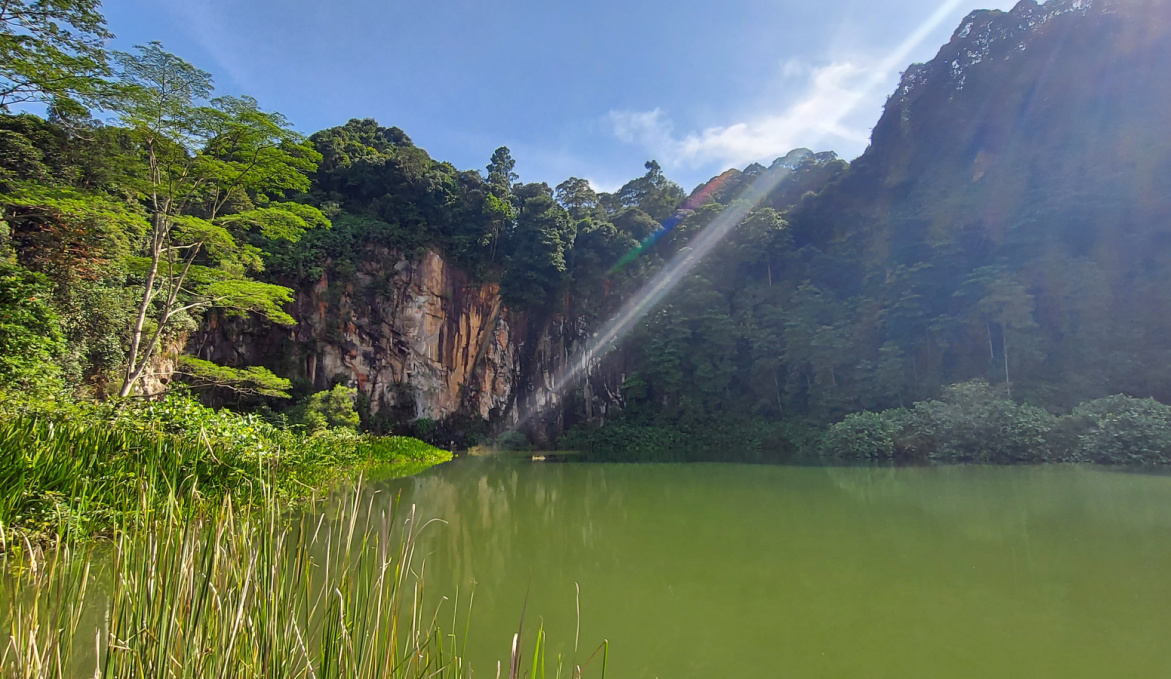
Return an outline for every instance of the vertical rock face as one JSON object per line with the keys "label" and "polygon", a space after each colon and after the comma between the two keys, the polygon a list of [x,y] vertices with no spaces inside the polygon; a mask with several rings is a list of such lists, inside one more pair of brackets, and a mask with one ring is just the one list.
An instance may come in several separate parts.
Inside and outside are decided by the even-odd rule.
{"label": "vertical rock face", "polygon": [[[352,384],[369,398],[371,414],[391,407],[407,410],[409,416],[439,420],[457,413],[466,400],[468,408],[486,418],[505,407],[516,363],[508,325],[495,284],[470,285],[462,273],[452,269],[437,253],[429,251],[416,263],[391,257],[368,262],[354,280],[336,285],[324,278],[309,291],[298,296],[295,315],[300,323],[294,332],[297,346],[304,355],[304,375],[319,388],[339,378]],[[478,375],[473,375],[479,358],[488,357]],[[391,259],[389,271],[382,268]]]}
{"label": "vertical rock face", "polygon": [[318,389],[340,381],[357,388],[368,402],[370,416],[392,422],[424,418],[435,420],[480,420],[495,428],[523,424],[539,442],[548,442],[578,417],[565,411],[570,403],[587,417],[600,418],[617,403],[619,374],[604,378],[595,374],[564,394],[557,394],[557,378],[571,355],[590,338],[585,321],[568,310],[538,318],[506,309],[495,283],[474,282],[432,250],[413,260],[392,251],[372,251],[357,272],[344,281],[322,278],[309,288],[298,291],[291,313],[299,325],[285,329],[260,328],[251,322],[212,316],[188,348],[201,358],[231,365],[265,365],[282,376],[309,381]]}

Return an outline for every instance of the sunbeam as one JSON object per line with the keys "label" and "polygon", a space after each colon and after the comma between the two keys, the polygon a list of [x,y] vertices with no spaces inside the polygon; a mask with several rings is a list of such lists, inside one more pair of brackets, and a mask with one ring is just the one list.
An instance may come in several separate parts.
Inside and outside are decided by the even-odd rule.
{"label": "sunbeam", "polygon": [[[726,208],[627,302],[586,348],[577,352],[554,378],[548,396],[558,396],[588,370],[590,365],[614,349],[633,327],[663,300],[746,216],[793,171],[785,166],[778,166],[757,179],[743,195],[755,196],[755,200],[736,203]],[[884,85],[891,73],[901,65],[914,50],[960,6],[962,0],[948,0],[882,60],[872,74],[826,122],[825,128],[831,128],[842,121],[875,89]],[[614,271],[628,264],[680,221],[678,212],[637,248],[623,257],[610,271]],[[538,413],[537,399],[519,415],[511,429],[518,430],[527,425]],[[690,200],[683,208],[696,207]],[[546,397],[540,403],[549,402]]]}

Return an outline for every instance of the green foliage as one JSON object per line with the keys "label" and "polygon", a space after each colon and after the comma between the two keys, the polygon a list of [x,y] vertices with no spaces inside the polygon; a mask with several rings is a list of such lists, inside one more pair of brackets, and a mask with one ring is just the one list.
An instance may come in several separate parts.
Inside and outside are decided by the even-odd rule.
{"label": "green foliage", "polygon": [[424,440],[430,440],[436,433],[438,429],[438,424],[434,419],[428,418],[420,418],[410,422],[408,428],[410,435],[416,438]]}
{"label": "green foliage", "polygon": [[78,97],[90,100],[97,98],[104,86],[102,77],[108,73],[103,43],[113,35],[106,29],[105,21],[99,11],[100,3],[96,0],[9,0],[0,11],[0,109],[7,111],[11,106],[32,101],[48,102],[56,98]]}
{"label": "green foliage", "polygon": [[912,455],[937,460],[959,462],[1012,463],[1049,460],[1052,456],[1047,443],[1047,436],[1055,427],[1056,419],[1045,410],[1026,404],[1019,404],[1001,397],[984,382],[977,381],[953,386],[946,390],[941,401],[928,401],[916,404],[912,411],[909,428],[916,441],[910,447]]}
{"label": "green foliage", "polygon": [[769,422],[761,420],[732,424],[726,422],[696,425],[685,423],[678,427],[650,426],[620,420],[597,427],[579,425],[569,430],[558,442],[558,449],[578,452],[581,460],[602,461],[692,462],[702,461],[770,463],[809,463],[817,461],[818,430],[805,421]]}
{"label": "green foliage", "polygon": [[265,486],[286,497],[300,497],[343,471],[376,465],[433,464],[451,456],[414,438],[365,436],[350,429],[327,428],[308,436],[275,427],[256,415],[207,408],[190,398],[173,394],[158,402],[77,403],[8,399],[0,416],[0,483],[12,490],[0,498],[0,526],[38,535],[64,529],[84,535],[139,518],[150,519],[152,513],[173,502],[196,509],[230,495],[245,503],[257,499]]}
{"label": "green foliage", "polygon": [[501,281],[501,294],[506,304],[518,308],[538,306],[552,299],[566,281],[567,266],[566,255],[572,246],[576,233],[568,215],[551,197],[542,194],[525,200],[509,244],[508,267]]}
{"label": "green foliage", "polygon": [[956,385],[946,390],[943,399],[919,402],[910,410],[898,409],[877,413],[852,414],[826,431],[821,443],[823,458],[831,460],[878,460],[1007,463],[1037,463],[1057,460],[1126,465],[1171,463],[1171,407],[1153,400],[1117,395],[1079,405],[1068,415],[1057,417],[1041,409],[1002,398],[984,382]]}
{"label": "green foliage", "polygon": [[578,220],[598,215],[600,205],[598,196],[586,179],[572,177],[557,186],[555,190],[557,202],[570,213],[571,217]]}
{"label": "green foliage", "polygon": [[975,381],[948,387],[941,400],[929,400],[917,403],[910,409],[894,409],[877,413],[867,412],[848,415],[844,420],[828,428],[821,442],[822,458],[830,460],[892,460],[904,462],[940,461],[945,462],[1017,463],[1050,461],[1058,457],[1053,436],[1059,425],[1058,419],[1042,409],[1003,398],[985,382]]}
{"label": "green foliage", "polygon": [[506,191],[520,178],[514,171],[516,163],[507,147],[499,147],[493,153],[487,168],[487,179],[490,184],[500,187]]}
{"label": "green foliage", "polygon": [[821,454],[824,459],[835,460],[887,461],[896,458],[896,440],[900,438],[906,425],[907,414],[905,410],[878,413],[865,411],[848,415],[844,420],[829,427],[821,441]]}
{"label": "green foliage", "polygon": [[152,171],[140,179],[138,190],[144,196],[151,221],[140,306],[131,333],[126,372],[120,395],[129,395],[143,375],[165,332],[186,314],[217,306],[234,311],[259,313],[276,322],[292,324],[293,319],[280,307],[291,298],[291,290],[247,278],[261,268],[260,250],[248,239],[297,241],[306,230],[330,225],[322,213],[315,207],[269,204],[289,191],[306,191],[322,155],[299,137],[280,114],[263,112],[252,98],[219,97],[203,104],[213,89],[210,75],[162,49],[158,43],[149,43],[133,53],[115,53],[120,68],[119,93],[112,106]]}
{"label": "green foliage", "polygon": [[124,285],[124,276],[114,274],[97,280],[81,278],[66,282],[59,282],[54,286],[53,305],[59,316],[65,347],[60,361],[68,387],[84,396],[102,396],[107,394],[108,388],[117,378],[118,370],[125,360],[126,335],[133,319],[134,303],[133,292]]}
{"label": "green foliage", "polygon": [[292,290],[286,287],[247,279],[229,278],[210,283],[203,288],[204,304],[224,309],[231,314],[254,313],[280,325],[295,325],[296,321],[284,310],[284,306],[293,300]]}
{"label": "green foliage", "polygon": [[46,273],[56,272],[58,279],[70,277],[100,277],[131,253],[149,227],[139,207],[103,194],[83,191],[70,187],[33,184],[19,186],[0,196],[0,201],[11,228],[11,238],[21,260],[27,266]]}
{"label": "green foliage", "polygon": [[1078,461],[1115,464],[1171,464],[1171,407],[1151,399],[1138,399],[1122,395],[1116,395],[1085,403],[1074,409],[1071,417],[1077,436],[1072,458]]}
{"label": "green foliage", "polygon": [[701,429],[648,426],[619,421],[599,427],[581,426],[571,429],[559,442],[559,448],[586,452],[586,459],[672,461],[711,460],[742,461],[803,461],[819,459],[829,463],[959,463],[1014,464],[1064,461],[1124,465],[1171,464],[1171,407],[1152,400],[1118,395],[1089,402],[1060,417],[1034,406],[1011,401],[985,382],[975,381],[946,388],[941,399],[918,402],[913,407],[851,413],[841,421],[824,428],[797,422],[770,424],[760,419],[737,427],[715,425]]}
{"label": "green foliage", "polygon": [[25,270],[14,264],[0,260],[0,394],[43,390],[51,387],[60,373],[57,362],[64,348],[58,317],[51,305],[49,286],[44,276]]}
{"label": "green foliage", "polygon": [[683,433],[674,429],[655,427],[625,426],[621,424],[608,424],[602,427],[578,426],[569,431],[557,441],[559,449],[584,453],[602,458],[613,457],[624,459],[646,461],[670,461],[694,449]]}
{"label": "green foliage", "polygon": [[524,452],[533,450],[532,444],[524,434],[518,431],[511,430],[502,433],[493,440],[492,447],[497,450],[501,451],[516,452]]}
{"label": "green foliage", "polygon": [[[151,432],[141,432],[92,421],[25,416],[8,417],[0,426],[0,479],[7,491],[0,498],[0,523],[9,531],[15,528],[25,533],[50,534],[61,530],[80,537],[108,527],[117,519],[156,512],[171,497],[183,496],[198,502],[196,491],[212,498],[257,475],[250,473],[237,457],[214,462],[206,447],[196,441],[188,442]],[[145,491],[146,506],[139,491]]]}
{"label": "green foliage", "polygon": [[356,431],[360,424],[360,417],[355,408],[356,389],[339,384],[331,389],[315,393],[304,403],[298,406],[294,412],[294,420],[305,427],[308,432],[316,432],[329,428],[342,428]]}
{"label": "green foliage", "polygon": [[291,382],[274,374],[264,367],[252,366],[242,369],[219,365],[191,356],[181,356],[178,360],[179,366],[176,372],[188,383],[198,387],[225,389],[241,394],[265,396],[276,398],[290,398]]}
{"label": "green foliage", "polygon": [[670,217],[685,197],[682,188],[665,177],[659,164],[652,159],[645,164],[647,172],[643,177],[633,180],[622,187],[608,201],[612,209],[621,206],[638,208],[655,220],[660,222]]}

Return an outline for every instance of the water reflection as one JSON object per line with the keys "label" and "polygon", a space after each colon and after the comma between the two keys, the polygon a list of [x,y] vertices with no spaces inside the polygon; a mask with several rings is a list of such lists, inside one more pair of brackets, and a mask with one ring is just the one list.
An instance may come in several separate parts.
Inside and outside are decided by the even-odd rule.
{"label": "water reflection", "polygon": [[477,588],[472,621],[472,666],[489,675],[517,625],[527,595],[530,615],[543,616],[556,652],[574,655],[575,585],[581,585],[581,646],[610,638],[616,677],[769,676],[1156,676],[1171,672],[1171,654],[1161,639],[1171,620],[1171,589],[1164,574],[1171,547],[1171,478],[1065,467],[1005,468],[795,468],[704,465],[548,465],[492,459],[461,460],[412,479],[370,484],[382,503],[395,496],[448,524],[431,528],[419,547],[427,553],[430,591]]}

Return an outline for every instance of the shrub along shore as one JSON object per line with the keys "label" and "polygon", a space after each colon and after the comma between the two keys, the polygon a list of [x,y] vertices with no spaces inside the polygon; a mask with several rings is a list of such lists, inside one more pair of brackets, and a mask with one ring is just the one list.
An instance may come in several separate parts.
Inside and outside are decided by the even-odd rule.
{"label": "shrub along shore", "polygon": [[158,402],[134,400],[87,404],[72,401],[6,404],[0,423],[0,520],[0,537],[5,545],[16,539],[83,538],[150,521],[156,512],[195,512],[219,506],[228,495],[239,504],[248,504],[269,496],[281,502],[295,501],[327,487],[331,481],[358,472],[413,473],[451,458],[451,454],[409,437],[377,437],[341,427],[328,427],[309,433],[277,427],[256,416],[209,408],[186,396],[173,394]]}
{"label": "shrub along shore", "polygon": [[903,464],[954,463],[1017,464],[1062,462],[1119,465],[1171,465],[1171,407],[1155,400],[1116,395],[1083,403],[1067,413],[1059,414],[1008,398],[1002,391],[980,380],[945,388],[939,399],[922,401],[910,407],[853,413],[827,427],[799,420],[689,430],[682,427],[641,425],[617,421],[595,428],[580,427],[570,431],[558,444],[562,449],[580,451],[582,459],[605,460],[767,462],[845,464],[864,462],[891,462]]}

